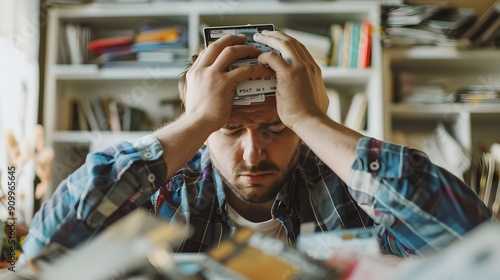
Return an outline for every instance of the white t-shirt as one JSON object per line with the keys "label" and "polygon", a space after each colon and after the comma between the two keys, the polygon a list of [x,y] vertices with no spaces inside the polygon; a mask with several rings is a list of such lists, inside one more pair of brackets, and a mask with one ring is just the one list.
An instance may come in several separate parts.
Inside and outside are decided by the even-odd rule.
{"label": "white t-shirt", "polygon": [[272,219],[267,220],[262,222],[253,222],[248,220],[243,217],[238,213],[227,203],[227,208],[229,219],[229,224],[231,227],[231,237],[235,233],[238,228],[246,227],[256,232],[261,232],[274,237],[284,240],[286,240],[286,232],[282,225],[279,221]]}

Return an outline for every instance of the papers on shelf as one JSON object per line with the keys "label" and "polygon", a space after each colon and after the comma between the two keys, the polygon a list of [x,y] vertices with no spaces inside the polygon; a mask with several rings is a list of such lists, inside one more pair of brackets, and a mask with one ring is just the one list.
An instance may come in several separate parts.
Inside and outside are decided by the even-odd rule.
{"label": "papers on shelf", "polygon": [[488,85],[470,85],[470,86],[463,88],[458,89],[455,93],[457,97],[458,102],[479,104],[480,103],[486,104],[487,103],[500,103],[500,86]]}
{"label": "papers on shelf", "polygon": [[407,103],[450,103],[455,101],[456,97],[455,93],[448,90],[448,79],[444,77],[429,76],[402,71],[396,74],[396,82],[397,82],[395,99],[400,102]]}
{"label": "papers on shelf", "polygon": [[488,208],[492,210],[493,217],[500,220],[500,178],[499,180],[500,172],[500,144],[494,143],[491,147],[489,152],[485,152],[479,155],[474,158],[470,174],[471,187]]}
{"label": "papers on shelf", "polygon": [[461,146],[446,130],[443,124],[439,123],[435,130],[429,134],[407,134],[397,131],[393,133],[393,138],[395,142],[407,145],[410,147],[418,149],[426,153],[431,161],[435,164],[447,170],[459,178],[463,178],[463,174],[470,168],[471,161]]}

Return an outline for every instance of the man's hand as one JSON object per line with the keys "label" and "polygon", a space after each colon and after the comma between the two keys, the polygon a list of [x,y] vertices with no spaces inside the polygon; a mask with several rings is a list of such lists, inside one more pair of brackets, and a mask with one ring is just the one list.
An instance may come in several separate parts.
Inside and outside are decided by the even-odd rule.
{"label": "man's hand", "polygon": [[301,121],[314,116],[325,117],[329,102],[323,81],[320,67],[316,64],[312,56],[300,42],[293,38],[279,31],[269,31],[265,30],[260,33],[256,33],[253,39],[257,42],[268,45],[280,51],[282,56],[274,52],[269,52],[259,55],[258,59],[259,63],[267,64],[276,72],[277,80],[277,90],[276,95],[278,112],[281,119],[284,124],[293,130],[295,125]]}
{"label": "man's hand", "polygon": [[330,119],[326,113],[329,103],[322,77],[321,70],[305,47],[295,39],[279,31],[262,31],[262,34],[254,34],[254,40],[260,43],[265,44],[280,51],[282,56],[274,52],[264,53],[258,56],[258,61],[263,64],[267,64],[276,72],[277,82],[277,90],[276,94],[278,114],[284,124],[295,132],[344,182],[348,182],[349,175],[352,165],[356,158],[356,146],[362,135],[339,124]]}
{"label": "man's hand", "polygon": [[186,114],[197,119],[201,120],[215,131],[225,125],[230,116],[233,100],[233,95],[236,89],[237,84],[254,77],[272,76],[275,73],[262,65],[258,66],[249,66],[236,69],[227,72],[227,68],[238,59],[249,58],[254,58],[263,53],[252,46],[244,45],[246,39],[245,36],[236,36],[232,35],[223,37],[211,44],[204,50],[200,54],[187,73],[187,83],[185,103],[186,109]]}
{"label": "man's hand", "polygon": [[199,55],[187,73],[186,90],[184,94],[185,113],[173,122],[158,130],[153,134],[160,142],[164,151],[163,157],[167,167],[167,180],[183,165],[190,159],[203,144],[210,134],[226,125],[232,110],[233,97],[237,84],[255,77],[271,76],[275,73],[262,65],[243,67],[227,72],[228,67],[238,59],[256,57],[263,52],[251,46],[244,45],[246,38],[242,36],[232,36],[224,36],[211,44],[203,51]]}

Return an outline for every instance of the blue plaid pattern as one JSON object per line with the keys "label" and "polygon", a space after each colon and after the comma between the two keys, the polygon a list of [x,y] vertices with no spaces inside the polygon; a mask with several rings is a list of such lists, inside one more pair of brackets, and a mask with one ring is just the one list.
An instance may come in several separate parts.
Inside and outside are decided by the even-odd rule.
{"label": "blue plaid pattern", "polygon": [[[419,151],[402,146],[365,137],[357,143],[357,159],[352,167],[349,180],[346,184],[331,170],[304,144],[301,148],[301,154],[297,168],[279,193],[272,208],[272,216],[282,224],[289,242],[293,244],[303,228],[310,228],[316,231],[327,231],[361,227],[376,227],[381,247],[384,252],[400,256],[418,255],[432,253],[461,238],[469,230],[491,217],[491,213],[472,190],[460,180],[441,168],[432,164],[426,155]],[[179,252],[203,252],[231,236],[231,228],[229,224],[223,183],[218,173],[212,168],[208,150],[205,146],[166,182],[166,167],[162,157],[161,144],[151,135],[129,142],[123,142],[102,152],[89,155],[85,164],[63,181],[51,199],[45,203],[35,216],[23,248],[28,259],[34,256],[45,246],[53,242],[72,248],[88,240],[137,207],[149,205],[152,213],[173,223],[189,224],[195,228],[194,234],[175,250]]]}

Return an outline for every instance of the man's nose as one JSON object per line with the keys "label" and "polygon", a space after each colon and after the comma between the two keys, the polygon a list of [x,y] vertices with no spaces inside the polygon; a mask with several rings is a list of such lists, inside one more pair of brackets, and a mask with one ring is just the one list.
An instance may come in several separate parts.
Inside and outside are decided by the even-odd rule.
{"label": "man's nose", "polygon": [[262,161],[266,159],[266,153],[265,144],[263,143],[263,139],[260,139],[258,131],[250,130],[245,136],[243,143],[243,150],[244,148],[243,156],[243,160],[247,162],[250,165],[256,165]]}

